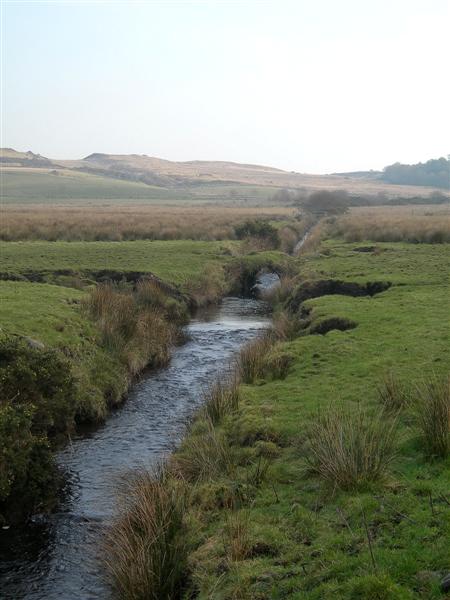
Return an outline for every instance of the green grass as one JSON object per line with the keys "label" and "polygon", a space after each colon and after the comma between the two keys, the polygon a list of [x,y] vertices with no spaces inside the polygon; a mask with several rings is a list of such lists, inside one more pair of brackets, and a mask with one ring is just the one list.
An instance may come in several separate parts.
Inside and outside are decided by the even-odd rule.
{"label": "green grass", "polygon": [[132,200],[162,200],[173,199],[174,194],[163,188],[147,185],[143,183],[113,179],[85,173],[79,173],[67,171],[58,171],[57,175],[51,174],[51,170],[40,172],[31,170],[22,172],[3,172],[3,194],[7,202],[41,202],[65,200],[84,200],[95,199],[95,203],[104,200],[118,200],[126,198]]}
{"label": "green grass", "polygon": [[[316,255],[300,260],[300,270],[305,277],[309,271],[323,278],[337,278],[345,280],[360,282],[379,280],[390,281],[400,284],[448,283],[450,270],[450,244],[442,244],[376,243],[371,242],[347,243],[334,240],[328,240],[322,243],[321,250]],[[374,246],[380,251],[374,252],[359,252],[354,250],[365,246]]]}
{"label": "green grass", "polygon": [[82,274],[105,269],[124,273],[133,271],[150,272],[170,283],[179,284],[186,283],[199,274],[207,262],[212,262],[221,265],[230,260],[230,249],[238,243],[228,242],[211,242],[178,240],[174,241],[94,242],[0,242],[0,273],[23,275],[34,272],[47,273],[65,269]]}
{"label": "green grass", "polygon": [[1,307],[0,326],[2,332],[15,334],[30,337],[52,347],[59,347],[67,345],[76,345],[84,339],[93,335],[93,328],[89,321],[81,314],[79,304],[85,293],[77,290],[54,285],[27,283],[29,282],[0,281],[0,303]]}
{"label": "green grass", "polygon": [[[241,388],[241,409],[239,415],[229,417],[223,426],[241,465],[258,451],[260,443],[276,443],[277,451],[265,479],[246,507],[250,551],[245,559],[232,561],[224,538],[230,511],[211,501],[211,493],[219,484],[212,482],[197,492],[199,506],[194,511],[191,543],[195,549],[190,558],[193,585],[200,598],[293,598],[297,600],[350,599],[440,599],[439,579],[450,570],[448,544],[450,537],[450,459],[427,461],[412,408],[400,413],[396,438],[397,455],[389,469],[386,481],[370,484],[358,492],[334,490],[306,468],[307,432],[319,414],[331,406],[357,411],[359,406],[369,415],[381,415],[381,409],[376,389],[386,371],[392,371],[406,387],[434,374],[447,374],[450,369],[449,350],[450,346],[448,268],[444,265],[450,246],[382,244],[385,251],[376,256],[352,251],[352,245],[328,240],[321,249],[327,253],[302,259],[302,273],[359,281],[390,280],[395,285],[375,297],[327,296],[307,301],[314,320],[337,316],[357,321],[357,328],[347,331],[332,331],[325,335],[305,335],[280,346],[295,359],[285,380],[261,380]],[[224,477],[220,485],[237,487]]]}

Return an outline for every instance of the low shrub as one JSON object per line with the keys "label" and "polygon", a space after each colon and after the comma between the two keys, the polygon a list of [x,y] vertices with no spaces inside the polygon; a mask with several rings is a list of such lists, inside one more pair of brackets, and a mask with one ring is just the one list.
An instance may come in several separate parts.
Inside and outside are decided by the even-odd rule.
{"label": "low shrub", "polygon": [[270,222],[263,220],[250,220],[238,225],[234,228],[236,238],[243,240],[248,238],[252,239],[253,238],[260,241],[266,249],[276,249],[280,244],[280,238],[277,230]]}
{"label": "low shrub", "polygon": [[342,407],[329,409],[318,417],[312,424],[307,434],[307,442],[308,448],[306,460],[310,470],[335,488],[346,490],[358,489],[374,482],[382,480],[396,454],[395,438],[396,434],[396,422],[387,423],[385,418],[372,416],[359,409],[354,414]]}
{"label": "low shrub", "polygon": [[126,482],[122,499],[123,509],[108,529],[105,539],[105,565],[110,583],[119,598],[126,600],[148,600],[174,599],[182,597],[183,581],[188,552],[185,533],[186,494],[183,484],[169,479],[164,472],[153,474],[143,472],[135,475]]}
{"label": "low shrub", "polygon": [[421,438],[426,453],[429,458],[444,458],[448,456],[450,452],[450,377],[444,378],[432,377],[417,388],[416,405],[416,411],[418,424],[421,431]]}

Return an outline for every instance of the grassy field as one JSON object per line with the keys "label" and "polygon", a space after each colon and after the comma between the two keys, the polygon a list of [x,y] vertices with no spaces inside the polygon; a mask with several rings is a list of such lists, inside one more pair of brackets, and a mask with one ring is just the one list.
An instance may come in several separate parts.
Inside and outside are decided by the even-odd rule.
{"label": "grassy field", "polygon": [[[448,278],[449,245],[378,243],[376,252],[358,251],[361,245],[329,239],[316,251],[299,259],[300,280],[333,279],[360,282],[388,281],[393,285],[375,296],[326,295],[305,301],[302,316],[309,312],[308,320],[292,339],[276,343],[268,363],[253,383],[240,385],[241,405],[209,426],[205,415],[215,415],[212,403],[200,417],[169,468],[188,480],[189,511],[184,510],[182,536],[190,542],[183,547],[190,590],[199,598],[324,600],[333,598],[374,600],[439,599],[447,596],[440,591],[440,581],[450,570],[448,547],[450,536],[450,459],[427,456],[418,418],[417,391],[428,377],[448,376],[450,344]],[[333,429],[347,416],[347,435],[356,436],[350,448],[359,461],[359,473],[371,472],[373,461],[386,459],[379,473],[344,485],[335,473],[327,479],[312,458],[319,431],[320,449],[330,443],[332,450],[324,467],[333,466],[338,461],[339,428],[327,438],[324,418],[331,413]],[[408,398],[397,415],[385,409],[379,392],[387,375],[396,383],[395,399]],[[313,334],[316,324],[338,318],[354,327],[346,331],[332,329],[325,335]],[[154,484],[142,484],[150,495],[156,494]],[[448,419],[448,412],[441,417],[443,427]],[[169,502],[158,494],[159,503]]]}
{"label": "grassy field", "polygon": [[[342,410],[363,408],[373,415],[382,412],[376,391],[384,375],[391,371],[409,388],[434,372],[448,374],[450,334],[448,323],[448,300],[449,246],[384,244],[379,254],[355,252],[355,247],[331,240],[324,243],[323,254],[303,260],[300,271],[346,280],[364,281],[389,280],[394,284],[390,289],[374,297],[327,296],[307,301],[314,321],[336,316],[353,320],[358,325],[350,331],[331,331],[326,335],[303,336],[282,346],[294,359],[288,377],[281,381],[261,381],[255,386],[244,386],[241,414],[227,423],[226,428],[231,440],[262,439],[274,442],[278,455],[272,462],[265,481],[251,506],[242,511],[250,550],[245,560],[234,561],[221,577],[217,598],[390,598],[440,598],[439,579],[448,569],[450,464],[448,459],[430,464],[425,460],[412,410],[406,410],[399,417],[396,458],[384,484],[373,485],[358,493],[330,489],[305,469],[305,435],[318,413],[333,405]],[[219,564],[228,558],[229,549],[222,542],[230,511],[216,511],[209,513],[198,549],[192,560],[201,597],[206,598],[216,583]],[[263,547],[259,555],[250,549]],[[369,540],[365,529],[364,518],[367,522]]]}
{"label": "grassy field", "polygon": [[106,242],[37,242],[5,242],[0,244],[0,272],[9,275],[26,275],[32,273],[50,273],[60,270],[67,270],[87,276],[93,272],[104,270],[121,273],[133,272],[152,273],[170,283],[182,284],[199,274],[206,263],[223,264],[229,260],[233,247],[233,242],[161,241]]}
{"label": "grassy field", "polygon": [[11,281],[0,281],[0,303],[2,307],[0,322],[1,333],[11,333],[17,335],[31,337],[51,347],[76,346],[85,339],[94,336],[92,325],[81,313],[79,303],[86,296],[85,292],[62,286]]}
{"label": "grassy field", "polygon": [[149,204],[174,203],[183,204],[223,203],[242,206],[242,204],[256,205],[265,204],[277,188],[263,186],[234,183],[208,182],[201,184],[193,182],[188,185],[173,187],[165,187],[150,185],[137,181],[130,181],[64,169],[7,168],[2,169],[2,201],[5,205],[21,203],[28,204],[42,203],[53,204],[58,203],[71,205],[75,203],[98,206],[105,202],[112,202],[118,205],[134,203]]}

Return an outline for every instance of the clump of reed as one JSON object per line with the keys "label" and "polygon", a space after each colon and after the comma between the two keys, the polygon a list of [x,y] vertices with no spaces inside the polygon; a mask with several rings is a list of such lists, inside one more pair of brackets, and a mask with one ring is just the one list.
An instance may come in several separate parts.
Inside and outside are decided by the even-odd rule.
{"label": "clump of reed", "polygon": [[307,444],[308,448],[306,460],[310,470],[334,488],[345,490],[354,490],[382,480],[386,475],[389,466],[396,454],[396,420],[386,422],[386,418],[372,416],[360,409],[355,412],[336,407],[328,410],[319,416],[312,424],[307,434]]}
{"label": "clump of reed", "polygon": [[[112,352],[118,355],[126,365],[132,376],[148,365],[156,367],[166,364],[170,355],[170,347],[173,342],[176,330],[174,323],[169,321],[163,309],[159,304],[161,300],[160,291],[155,287],[156,296],[154,302],[150,304],[148,295],[150,283],[142,282],[136,294],[127,289],[123,289],[112,283],[99,284],[90,293],[85,303],[85,307],[96,324],[100,331],[102,345]],[[142,301],[145,290],[147,301]]]}
{"label": "clump of reed", "polygon": [[223,532],[223,540],[228,559],[232,562],[241,561],[247,559],[250,555],[252,547],[250,535],[249,518],[248,512],[244,510],[232,511],[228,513]]}
{"label": "clump of reed", "polygon": [[274,337],[269,331],[266,334],[250,342],[243,347],[239,353],[236,366],[238,375],[240,379],[243,383],[252,384],[255,380],[264,376],[266,365],[266,356],[274,344]]}
{"label": "clump of reed", "polygon": [[218,379],[207,388],[204,393],[204,404],[202,414],[215,425],[221,422],[225,415],[238,411],[239,403],[239,386],[237,378],[234,376],[231,380],[227,381],[222,378]]}
{"label": "clump of reed", "polygon": [[224,268],[208,262],[196,279],[187,285],[187,289],[189,294],[193,299],[197,306],[204,306],[216,302],[225,295],[229,287],[225,273]]}
{"label": "clump of reed", "polygon": [[387,412],[396,413],[408,406],[410,398],[404,386],[392,372],[388,372],[383,377],[377,388],[377,392],[379,401],[383,407]]}
{"label": "clump of reed", "polygon": [[422,442],[426,453],[429,458],[446,458],[450,453],[450,377],[441,377],[433,376],[417,387],[416,399],[415,404],[418,425],[420,429]]}
{"label": "clump of reed", "polygon": [[179,450],[171,459],[170,468],[188,482],[210,481],[216,477],[231,476],[235,469],[235,463],[232,449],[223,432],[216,428],[210,419],[205,417],[195,423],[195,430],[184,441]]}
{"label": "clump of reed", "polygon": [[155,474],[143,472],[130,475],[124,483],[121,496],[120,511],[106,532],[104,543],[104,561],[107,577],[116,595],[123,600],[155,600],[180,598],[182,594],[184,576],[188,552],[185,535],[186,489],[182,482],[170,478],[161,470]]}

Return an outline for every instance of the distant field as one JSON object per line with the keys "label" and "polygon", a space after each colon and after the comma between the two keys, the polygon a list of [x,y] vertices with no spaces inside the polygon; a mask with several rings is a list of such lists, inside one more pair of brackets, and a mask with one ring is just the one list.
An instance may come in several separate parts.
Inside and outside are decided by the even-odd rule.
{"label": "distant field", "polygon": [[2,170],[2,199],[5,204],[26,203],[86,203],[98,205],[105,201],[113,201],[120,204],[138,201],[144,203],[190,203],[225,202],[231,204],[258,204],[267,202],[277,189],[261,186],[227,183],[215,183],[193,184],[171,188],[160,187],[143,183],[117,179],[64,169],[8,168]]}
{"label": "distant field", "polygon": [[138,200],[160,200],[173,199],[174,195],[164,189],[138,182],[124,181],[84,173],[65,170],[59,170],[53,175],[51,169],[18,169],[16,170],[4,170],[2,177],[2,193],[5,202],[37,202],[53,202],[59,200],[93,200],[97,203],[103,199],[119,200],[123,199]]}
{"label": "distant field", "polygon": [[24,276],[34,273],[51,273],[57,271],[66,270],[83,275],[102,270],[108,270],[125,273],[133,271],[153,273],[166,281],[176,284],[183,284],[199,274],[207,262],[222,264],[230,259],[231,250],[238,242],[166,241],[102,242],[38,242],[0,242],[0,274]]}
{"label": "distant field", "polygon": [[[28,157],[10,150],[11,156],[2,156],[2,197],[4,203],[27,202],[54,202],[78,202],[98,204],[105,200],[118,202],[195,203],[219,202],[240,205],[254,205],[271,203],[276,192],[283,189],[298,190],[307,193],[318,190],[345,190],[353,194],[377,195],[382,194],[388,198],[401,197],[427,196],[436,190],[432,187],[388,184],[372,176],[367,177],[344,175],[315,175],[292,172],[256,165],[249,165],[225,162],[193,161],[178,163],[149,157],[133,155],[119,156],[94,154],[82,160],[74,161],[53,161],[34,155]],[[278,198],[275,202],[279,205],[283,201]]]}

